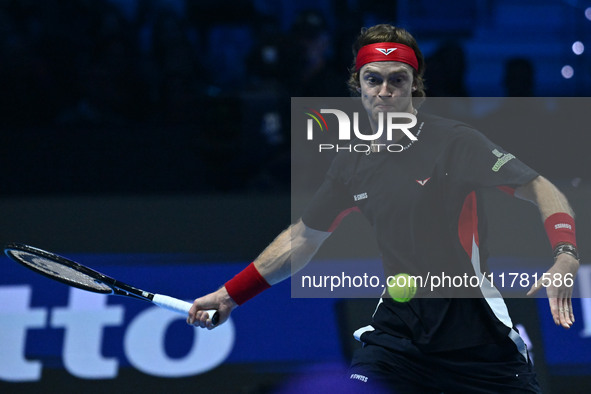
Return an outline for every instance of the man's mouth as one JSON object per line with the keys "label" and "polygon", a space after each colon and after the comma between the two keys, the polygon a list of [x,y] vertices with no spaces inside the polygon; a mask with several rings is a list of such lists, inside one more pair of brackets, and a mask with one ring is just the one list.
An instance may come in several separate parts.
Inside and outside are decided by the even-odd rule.
{"label": "man's mouth", "polygon": [[375,108],[382,111],[386,111],[395,109],[394,105],[384,104],[379,104],[375,106]]}

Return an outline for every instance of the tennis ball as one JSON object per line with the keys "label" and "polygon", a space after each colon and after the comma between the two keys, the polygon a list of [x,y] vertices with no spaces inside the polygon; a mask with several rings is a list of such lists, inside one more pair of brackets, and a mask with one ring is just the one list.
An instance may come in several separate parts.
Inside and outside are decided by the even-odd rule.
{"label": "tennis ball", "polygon": [[387,282],[388,288],[388,292],[391,297],[394,301],[401,302],[407,302],[411,300],[417,292],[415,278],[405,273],[401,273],[394,276],[389,276]]}

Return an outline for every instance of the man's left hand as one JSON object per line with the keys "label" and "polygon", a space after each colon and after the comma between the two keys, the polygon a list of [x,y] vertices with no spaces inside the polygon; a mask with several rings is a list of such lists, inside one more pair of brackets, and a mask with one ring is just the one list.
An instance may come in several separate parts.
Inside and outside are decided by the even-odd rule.
{"label": "man's left hand", "polygon": [[564,253],[557,256],[554,264],[546,273],[543,277],[534,284],[526,295],[530,296],[536,293],[542,288],[546,288],[550,308],[553,319],[556,325],[560,325],[567,329],[573,325],[575,320],[572,305],[573,284],[579,267],[579,261],[569,254]]}

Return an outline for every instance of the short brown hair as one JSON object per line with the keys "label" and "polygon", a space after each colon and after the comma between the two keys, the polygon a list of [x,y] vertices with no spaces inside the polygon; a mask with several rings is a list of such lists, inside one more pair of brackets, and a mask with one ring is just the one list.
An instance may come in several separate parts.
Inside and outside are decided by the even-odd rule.
{"label": "short brown hair", "polygon": [[425,69],[425,65],[424,58],[415,39],[407,30],[387,24],[379,24],[368,28],[362,28],[360,33],[353,45],[353,56],[354,54],[353,64],[350,69],[350,76],[348,82],[349,89],[353,95],[358,96],[358,90],[360,87],[359,72],[355,70],[355,59],[360,48],[366,45],[383,42],[393,42],[406,45],[413,49],[417,58],[418,64],[418,70],[413,69],[413,77],[416,90],[412,92],[413,97],[425,97],[425,93],[423,76]]}

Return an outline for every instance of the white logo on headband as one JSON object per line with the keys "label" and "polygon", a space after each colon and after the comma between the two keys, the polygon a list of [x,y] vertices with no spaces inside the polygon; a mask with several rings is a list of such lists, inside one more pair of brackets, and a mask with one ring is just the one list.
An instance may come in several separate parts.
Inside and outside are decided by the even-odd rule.
{"label": "white logo on headband", "polygon": [[388,55],[397,49],[398,48],[374,48],[379,51],[385,55],[387,56]]}

